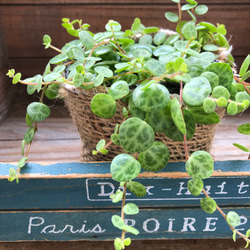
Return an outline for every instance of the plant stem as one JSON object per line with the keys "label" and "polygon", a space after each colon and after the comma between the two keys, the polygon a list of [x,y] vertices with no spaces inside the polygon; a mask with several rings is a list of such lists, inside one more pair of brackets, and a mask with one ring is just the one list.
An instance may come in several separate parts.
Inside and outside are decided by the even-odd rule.
{"label": "plant stem", "polygon": [[[121,213],[121,217],[124,222],[124,209],[123,209],[125,205],[126,197],[126,188],[127,182],[125,182],[124,186],[123,195],[122,206]],[[121,238],[122,242],[123,242],[125,238],[125,235],[126,231],[124,230],[123,229]]]}

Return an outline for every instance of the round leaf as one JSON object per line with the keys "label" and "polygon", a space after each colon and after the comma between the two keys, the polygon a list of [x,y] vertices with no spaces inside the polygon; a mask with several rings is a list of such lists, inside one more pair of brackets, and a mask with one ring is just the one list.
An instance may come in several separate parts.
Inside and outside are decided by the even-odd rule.
{"label": "round leaf", "polygon": [[194,107],[190,109],[189,110],[189,111],[192,115],[194,119],[195,123],[202,124],[213,124],[218,123],[220,122],[220,118],[216,112],[206,113],[202,107]]}
{"label": "round leaf", "polygon": [[121,124],[119,132],[120,140],[120,142],[124,150],[131,153],[142,152],[151,147],[154,141],[154,131],[151,126],[147,124],[147,123],[136,117],[131,117]]}
{"label": "round leaf", "polygon": [[113,225],[118,228],[121,229],[122,229],[122,228],[125,224],[121,217],[117,215],[113,215],[111,219]]}
{"label": "round leaf", "polygon": [[232,84],[233,80],[233,72],[229,64],[225,63],[213,63],[207,67],[205,71],[208,71],[213,72],[218,75],[219,79],[219,85],[223,86],[227,88]]}
{"label": "round leaf", "polygon": [[185,164],[186,170],[189,176],[198,179],[204,179],[209,177],[212,175],[214,167],[214,163],[212,158],[210,154],[208,152],[199,150],[201,151],[196,151],[193,153],[191,155]]}
{"label": "round leaf", "polygon": [[110,168],[111,174],[113,179],[116,181],[120,182],[129,181],[137,177],[140,172],[141,168],[141,166],[140,164],[133,156],[126,154],[123,153],[118,155],[112,160]]}
{"label": "round leaf", "polygon": [[100,74],[101,74],[105,77],[113,77],[113,71],[106,67],[102,66],[97,66],[96,68],[95,66],[95,71]]}
{"label": "round leaf", "polygon": [[36,122],[38,122],[44,120],[49,117],[50,113],[50,108],[46,105],[42,103],[36,102],[32,102],[34,103],[29,104],[27,108],[27,113],[32,120]]}
{"label": "round leaf", "polygon": [[158,84],[154,82],[153,83],[149,82],[145,82],[141,84],[134,90],[133,95],[133,100],[136,106],[141,109],[147,112],[163,108],[166,106],[170,99],[170,97],[169,92],[167,88],[161,84]]}
{"label": "round leaf", "polygon": [[207,213],[211,213],[215,212],[217,204],[216,203],[214,200],[208,197],[205,197],[200,200],[200,205],[203,211],[205,211]]}
{"label": "round leaf", "polygon": [[133,203],[127,203],[123,208],[124,213],[128,215],[134,215],[139,213],[139,209],[137,205]]}
{"label": "round leaf", "polygon": [[85,31],[80,31],[79,34],[79,38],[83,46],[87,49],[92,49],[94,46],[94,42],[93,38],[89,32]]}
{"label": "round leaf", "polygon": [[185,37],[186,40],[195,39],[197,38],[197,31],[195,27],[194,22],[188,22],[184,24],[182,28],[182,32],[184,37]]}
{"label": "round leaf", "polygon": [[200,194],[202,190],[204,185],[202,180],[200,179],[190,179],[187,184],[188,188],[188,189],[191,193],[192,195],[196,196],[200,195]]}
{"label": "round leaf", "polygon": [[127,183],[127,189],[132,192],[138,197],[143,197],[147,194],[146,189],[143,184],[139,183],[140,182],[131,181]]}
{"label": "round leaf", "polygon": [[102,93],[99,93],[92,98],[91,103],[91,109],[93,113],[100,117],[105,118],[109,118],[111,117],[116,113],[117,109],[116,103],[115,101],[110,95]]}
{"label": "round leaf", "polygon": [[169,160],[170,156],[169,150],[165,144],[161,142],[155,141],[151,147],[145,151],[139,154],[139,159],[138,159],[140,163],[142,168],[148,171],[152,171],[155,172],[160,170],[164,168],[167,164]]}
{"label": "round leaf", "polygon": [[166,17],[168,21],[173,22],[178,22],[179,18],[177,14],[170,12],[166,12],[165,14],[165,18]]}
{"label": "round leaf", "polygon": [[185,85],[183,89],[183,99],[186,104],[190,106],[198,106],[202,105],[204,99],[209,96],[212,90],[209,81],[204,77],[194,77],[187,83]]}
{"label": "round leaf", "polygon": [[128,94],[129,92],[129,87],[126,81],[121,80],[117,80],[119,81],[114,82],[111,86],[108,91],[108,94],[113,97],[113,99],[117,100],[122,98]]}
{"label": "round leaf", "polygon": [[232,211],[229,211],[226,216],[226,220],[230,226],[231,225],[232,227],[236,227],[241,224],[241,221],[239,216],[236,212]]}

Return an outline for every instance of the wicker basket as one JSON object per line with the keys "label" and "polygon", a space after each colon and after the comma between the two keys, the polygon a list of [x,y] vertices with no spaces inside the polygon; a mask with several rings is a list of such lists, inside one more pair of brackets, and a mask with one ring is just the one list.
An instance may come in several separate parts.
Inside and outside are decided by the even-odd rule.
{"label": "wicker basket", "polygon": [[[108,143],[110,140],[110,136],[114,131],[115,125],[122,122],[124,118],[122,114],[122,105],[119,105],[117,112],[112,118],[108,119],[100,118],[93,114],[90,108],[90,103],[93,96],[99,92],[97,91],[103,92],[103,89],[97,89],[85,90],[78,88],[74,88],[61,87],[61,94],[64,98],[67,106],[73,119],[74,123],[78,130],[81,138],[82,144],[81,161],[110,161],[118,154],[124,152],[121,146],[113,144],[109,147],[109,153],[105,155],[100,154],[96,155],[92,155],[92,151],[95,149],[97,142],[101,139],[105,139]],[[189,153],[200,150],[210,151],[213,138],[215,134],[217,124],[207,125],[197,124],[195,135],[187,142],[189,151]],[[170,139],[161,133],[155,133],[155,140],[164,142],[168,146],[170,153],[170,161],[185,161],[185,151],[183,142],[177,142]],[[224,109],[219,109],[217,113],[218,113],[221,119],[224,114]]]}

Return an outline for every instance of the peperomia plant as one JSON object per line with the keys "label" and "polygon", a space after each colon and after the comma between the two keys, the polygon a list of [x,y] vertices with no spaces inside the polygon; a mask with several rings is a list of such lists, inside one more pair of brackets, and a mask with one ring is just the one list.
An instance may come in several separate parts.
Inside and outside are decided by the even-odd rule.
{"label": "peperomia plant", "polygon": [[[64,17],[62,25],[76,39],[67,43],[60,49],[53,46],[51,38],[46,34],[43,39],[45,47],[55,49],[59,54],[50,60],[43,74],[21,80],[21,73],[16,73],[13,68],[7,73],[13,80],[14,85],[18,82],[26,84],[28,93],[32,94],[37,91],[42,93],[40,101],[31,103],[27,108],[26,122],[29,128],[25,134],[22,144],[22,153],[23,157],[19,162],[16,169],[10,169],[9,181],[18,180],[20,170],[28,159],[28,155],[32,141],[37,130],[37,123],[49,117],[50,109],[43,101],[45,95],[50,99],[57,98],[59,89],[71,86],[85,90],[98,89],[102,86],[103,91],[93,96],[89,107],[95,115],[107,119],[114,116],[117,111],[117,106],[122,107],[124,120],[116,125],[108,143],[103,139],[98,142],[93,154],[108,154],[108,146],[114,143],[121,146],[125,152],[115,156],[111,163],[110,170],[112,178],[120,184],[120,188],[111,197],[113,202],[122,201],[121,216],[115,215],[111,219],[114,226],[122,231],[121,237],[115,239],[115,246],[117,250],[123,249],[131,243],[131,239],[125,237],[126,232],[138,235],[138,230],[125,224],[125,215],[138,214],[139,208],[133,203],[126,204],[126,190],[129,190],[139,197],[146,195],[146,188],[140,183],[134,180],[139,174],[142,168],[148,171],[159,171],[167,165],[170,157],[169,149],[164,143],[155,140],[155,132],[164,134],[169,138],[175,141],[182,141],[185,146],[186,164],[186,171],[191,178],[188,182],[188,190],[197,197],[203,191],[205,197],[200,200],[201,208],[208,213],[212,213],[217,209],[226,220],[233,232],[233,239],[238,233],[249,244],[249,229],[245,235],[233,228],[240,224],[240,217],[233,211],[225,214],[203,188],[203,179],[209,178],[213,174],[214,162],[209,152],[199,150],[189,155],[187,143],[194,135],[196,128],[196,124],[210,124],[217,123],[221,120],[216,112],[218,108],[224,108],[231,116],[248,109],[250,101],[250,91],[249,84],[244,81],[250,76],[248,69],[250,61],[250,55],[246,58],[240,70],[239,76],[234,73],[234,60],[231,54],[231,48],[225,36],[226,32],[225,26],[221,24],[214,25],[207,22],[198,22],[196,16],[205,14],[209,8],[204,5],[199,5],[195,0],[187,0],[183,6],[179,0],[172,0],[178,6],[178,14],[166,12],[166,20],[177,23],[175,32],[154,27],[145,27],[137,17],[134,21],[130,30],[122,31],[121,26],[118,22],[111,20],[105,26],[106,31],[94,34],[89,29],[89,24],[83,24],[81,20],[70,20]],[[239,132],[249,133],[249,124],[239,127]],[[183,11],[188,13],[190,20],[183,20]],[[247,150],[244,146],[236,144],[239,148]],[[28,148],[24,150],[27,143]]]}

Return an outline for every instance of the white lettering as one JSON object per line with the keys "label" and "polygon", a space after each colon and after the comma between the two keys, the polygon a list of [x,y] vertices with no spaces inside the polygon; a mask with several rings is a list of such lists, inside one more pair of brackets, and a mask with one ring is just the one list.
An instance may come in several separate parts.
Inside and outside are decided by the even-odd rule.
{"label": "white lettering", "polygon": [[188,226],[191,231],[196,231],[196,230],[193,225],[196,221],[196,219],[191,217],[186,217],[188,218],[184,218],[184,220],[183,229],[180,231],[184,232],[188,231]]}
{"label": "white lettering", "polygon": [[[211,226],[215,226],[216,225],[216,221],[219,219],[215,217],[214,218],[212,217],[208,217],[210,218],[206,218],[206,224],[205,229],[203,229],[204,232],[211,231],[215,231],[216,229],[216,227],[212,228],[210,228],[210,224]],[[210,222],[213,220],[217,220],[214,222]]]}
{"label": "white lettering", "polygon": [[226,194],[229,192],[224,192],[224,187],[226,183],[225,181],[223,182],[221,183],[223,184],[216,186],[220,188],[220,191],[219,192],[215,192],[215,194]]}
{"label": "white lettering", "polygon": [[[157,232],[159,230],[160,224],[158,220],[154,218],[150,218],[143,222],[143,228],[145,232],[150,233]],[[153,230],[149,230],[148,227],[148,223],[152,221],[154,224],[155,222],[155,226]]]}
{"label": "white lettering", "polygon": [[100,225],[98,224],[89,232],[92,233],[102,233],[106,231],[105,228],[103,231]]}
{"label": "white lettering", "polygon": [[150,192],[150,189],[154,188],[154,186],[146,186],[145,189],[146,187],[146,191],[148,195],[152,195],[154,194]]}
{"label": "white lettering", "polygon": [[[28,234],[31,234],[32,228],[31,230],[32,226],[36,226],[36,227],[41,225],[44,224],[44,219],[41,217],[30,217],[29,220],[28,230]],[[40,222],[35,224],[33,224],[33,220],[40,220]]]}
{"label": "white lettering", "polygon": [[237,230],[239,231],[243,230],[244,232],[245,228],[242,228],[238,229],[238,227],[243,225],[247,223],[248,220],[247,217],[243,216],[240,216],[241,223],[239,223],[241,224],[237,226]]}
{"label": "white lettering", "polygon": [[243,191],[242,192],[242,188],[246,187],[250,187],[249,186],[248,184],[244,185],[244,181],[243,181],[240,183],[241,184],[236,186],[239,187],[238,192],[239,194],[243,194],[247,192],[247,190]]}
{"label": "white lettering", "polygon": [[[46,233],[44,234],[49,233],[55,233],[53,234],[61,233],[60,229],[59,231],[55,231],[56,227],[56,225],[47,225],[49,226],[45,226],[43,229],[43,231],[42,229],[40,233]],[[52,228],[50,231],[46,232],[47,229],[51,228]]]}
{"label": "white lettering", "polygon": [[173,232],[173,221],[175,221],[175,218],[170,218],[168,219],[169,223],[168,232]]}
{"label": "white lettering", "polygon": [[184,182],[180,182],[180,186],[179,191],[176,195],[183,195],[182,191],[185,190],[187,190],[185,194],[186,195],[191,195],[191,194],[187,187],[183,187],[183,185],[186,183]]}
{"label": "white lettering", "polygon": [[[101,186],[100,187],[101,192],[97,195],[100,196],[109,196],[113,194],[115,189],[115,187],[112,183],[108,182],[99,182],[96,184]],[[109,192],[105,193],[107,192],[104,192],[108,190],[105,190],[105,185],[108,189],[109,187]],[[111,192],[110,190],[111,188]]]}
{"label": "white lettering", "polygon": [[125,219],[124,221],[126,225],[133,226],[131,227],[135,226],[136,222],[134,219]]}

